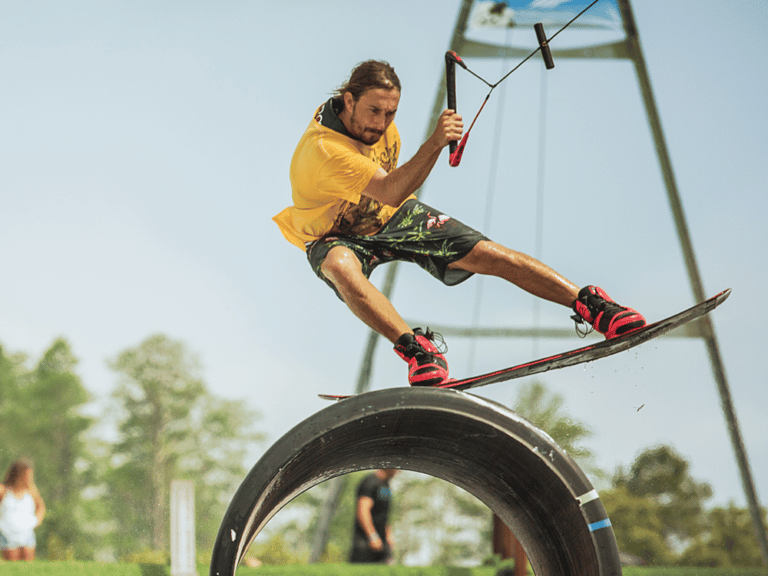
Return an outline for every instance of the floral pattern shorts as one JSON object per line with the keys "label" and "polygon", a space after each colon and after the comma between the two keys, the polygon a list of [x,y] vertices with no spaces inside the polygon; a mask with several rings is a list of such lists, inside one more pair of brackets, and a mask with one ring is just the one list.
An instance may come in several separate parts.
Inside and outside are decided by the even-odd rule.
{"label": "floral pattern shorts", "polygon": [[355,254],[361,263],[363,272],[367,279],[378,265],[398,260],[415,263],[450,287],[468,279],[473,273],[464,270],[452,269],[447,266],[466,256],[478,242],[488,240],[484,235],[443,213],[414,199],[405,202],[380,231],[372,235],[329,235],[307,245],[307,258],[315,273],[322,279],[339,295],[334,285],[322,275],[321,266],[329,251],[336,246],[345,246]]}

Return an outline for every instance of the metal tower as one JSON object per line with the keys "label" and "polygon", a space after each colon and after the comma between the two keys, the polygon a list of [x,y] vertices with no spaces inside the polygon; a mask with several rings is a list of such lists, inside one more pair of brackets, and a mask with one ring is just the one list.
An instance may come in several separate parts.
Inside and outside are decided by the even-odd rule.
{"label": "metal tower", "polygon": [[[636,25],[629,0],[613,0],[618,6],[624,34],[623,39],[605,44],[560,50],[550,47],[554,61],[565,58],[630,60],[633,64],[666,189],[669,205],[674,221],[694,300],[698,303],[706,298],[690,235],[644,58]],[[707,315],[675,332],[677,336],[702,339],[705,343],[728,431],[757,540],[761,550],[764,564],[768,566],[768,537],[763,523],[756,491],[733,404],[724,365],[711,319]],[[525,58],[531,50],[510,46],[484,43],[467,37],[468,24],[476,0],[462,0],[448,48],[464,58]],[[315,537],[312,559],[317,561],[325,547],[330,517],[337,501],[341,487],[340,479],[336,479],[331,486]],[[360,366],[356,394],[369,390],[374,356],[379,337],[377,333],[370,332]],[[445,107],[446,97],[445,82],[439,82],[430,122],[425,133],[425,139],[432,133],[439,115]],[[473,337],[500,336],[499,329],[456,329],[435,326],[439,331]],[[389,266],[382,290],[385,296],[391,296],[399,266],[396,262]],[[534,334],[529,329],[508,329],[502,331],[504,336],[531,338]],[[537,335],[563,336],[563,331],[554,329],[536,329]],[[495,8],[502,10],[507,2],[495,2]]]}

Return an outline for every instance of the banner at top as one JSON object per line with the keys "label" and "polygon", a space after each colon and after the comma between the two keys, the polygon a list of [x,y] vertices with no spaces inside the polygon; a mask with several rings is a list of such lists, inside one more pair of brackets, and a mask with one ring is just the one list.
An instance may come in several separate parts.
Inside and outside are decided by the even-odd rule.
{"label": "banner at top", "polygon": [[[592,3],[587,0],[507,0],[503,1],[475,0],[469,23],[471,28],[508,28],[522,26],[531,26],[539,21],[546,26],[563,26]],[[597,29],[609,29],[618,30],[622,29],[622,19],[616,0],[600,0],[571,25],[575,27]]]}

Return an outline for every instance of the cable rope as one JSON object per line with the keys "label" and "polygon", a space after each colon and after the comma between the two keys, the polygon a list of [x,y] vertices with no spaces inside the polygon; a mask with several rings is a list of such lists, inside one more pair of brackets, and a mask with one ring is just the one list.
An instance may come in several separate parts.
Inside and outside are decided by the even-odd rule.
{"label": "cable rope", "polygon": [[[539,142],[538,165],[536,211],[536,217],[534,249],[534,257],[541,262],[543,258],[544,195],[545,187],[546,147],[547,105],[547,74],[542,69],[540,88],[539,119]],[[538,328],[540,328],[540,299],[534,299],[533,306],[533,315],[532,322],[535,334],[533,338],[532,357],[538,357],[540,338],[538,334]]]}
{"label": "cable rope", "polygon": [[[460,57],[453,51],[446,52],[446,61],[447,81],[449,85],[448,98],[449,107],[455,108],[455,87],[454,64],[458,65],[490,87],[489,91],[467,130],[459,143],[451,143],[449,159],[450,166],[457,167],[460,162],[471,131],[489,99],[491,94],[495,88],[537,53],[541,50],[547,69],[553,68],[554,64],[549,46],[551,41],[593,6],[601,0],[594,0],[574,17],[547,39],[542,24],[537,22],[534,27],[539,43],[537,47],[513,68],[499,79],[496,83],[492,84],[468,67]],[[453,104],[452,101],[451,90],[453,90]]]}
{"label": "cable rope", "polygon": [[[506,85],[501,88],[499,103],[496,114],[496,119],[492,149],[490,156],[489,176],[486,197],[486,203],[482,229],[490,235],[495,197],[498,168],[499,150],[501,146],[502,126],[503,127],[506,96]],[[476,284],[475,295],[471,324],[474,329],[480,325],[480,318],[484,280],[484,276],[480,276]],[[476,338],[471,338],[468,357],[468,373],[475,373],[476,345]],[[508,28],[506,32],[505,44],[511,47],[512,37],[512,28]],[[507,69],[508,56],[504,55],[501,64],[502,70]]]}
{"label": "cable rope", "polygon": [[[548,43],[549,43],[558,35],[568,27],[576,20],[598,2],[600,0],[595,0],[574,17],[550,37],[549,36]],[[493,89],[494,88],[503,81],[521,66],[529,59],[535,55],[542,48],[539,46],[524,59],[497,82],[492,85],[480,78]]]}

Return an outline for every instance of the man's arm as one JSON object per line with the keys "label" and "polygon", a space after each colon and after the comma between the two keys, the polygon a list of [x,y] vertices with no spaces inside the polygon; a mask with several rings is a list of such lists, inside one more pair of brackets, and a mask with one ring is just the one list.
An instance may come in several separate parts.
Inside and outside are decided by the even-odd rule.
{"label": "man's arm", "polygon": [[357,519],[368,538],[369,546],[374,550],[381,550],[383,547],[383,543],[374,526],[371,512],[374,502],[372,498],[365,496],[358,498],[356,513]]}
{"label": "man's arm", "polygon": [[409,161],[389,173],[381,169],[374,175],[361,194],[371,197],[385,205],[398,206],[422,185],[434,166],[443,148],[447,146],[450,142],[460,140],[463,130],[462,116],[450,110],[445,110],[438,119],[437,126],[432,134]]}

